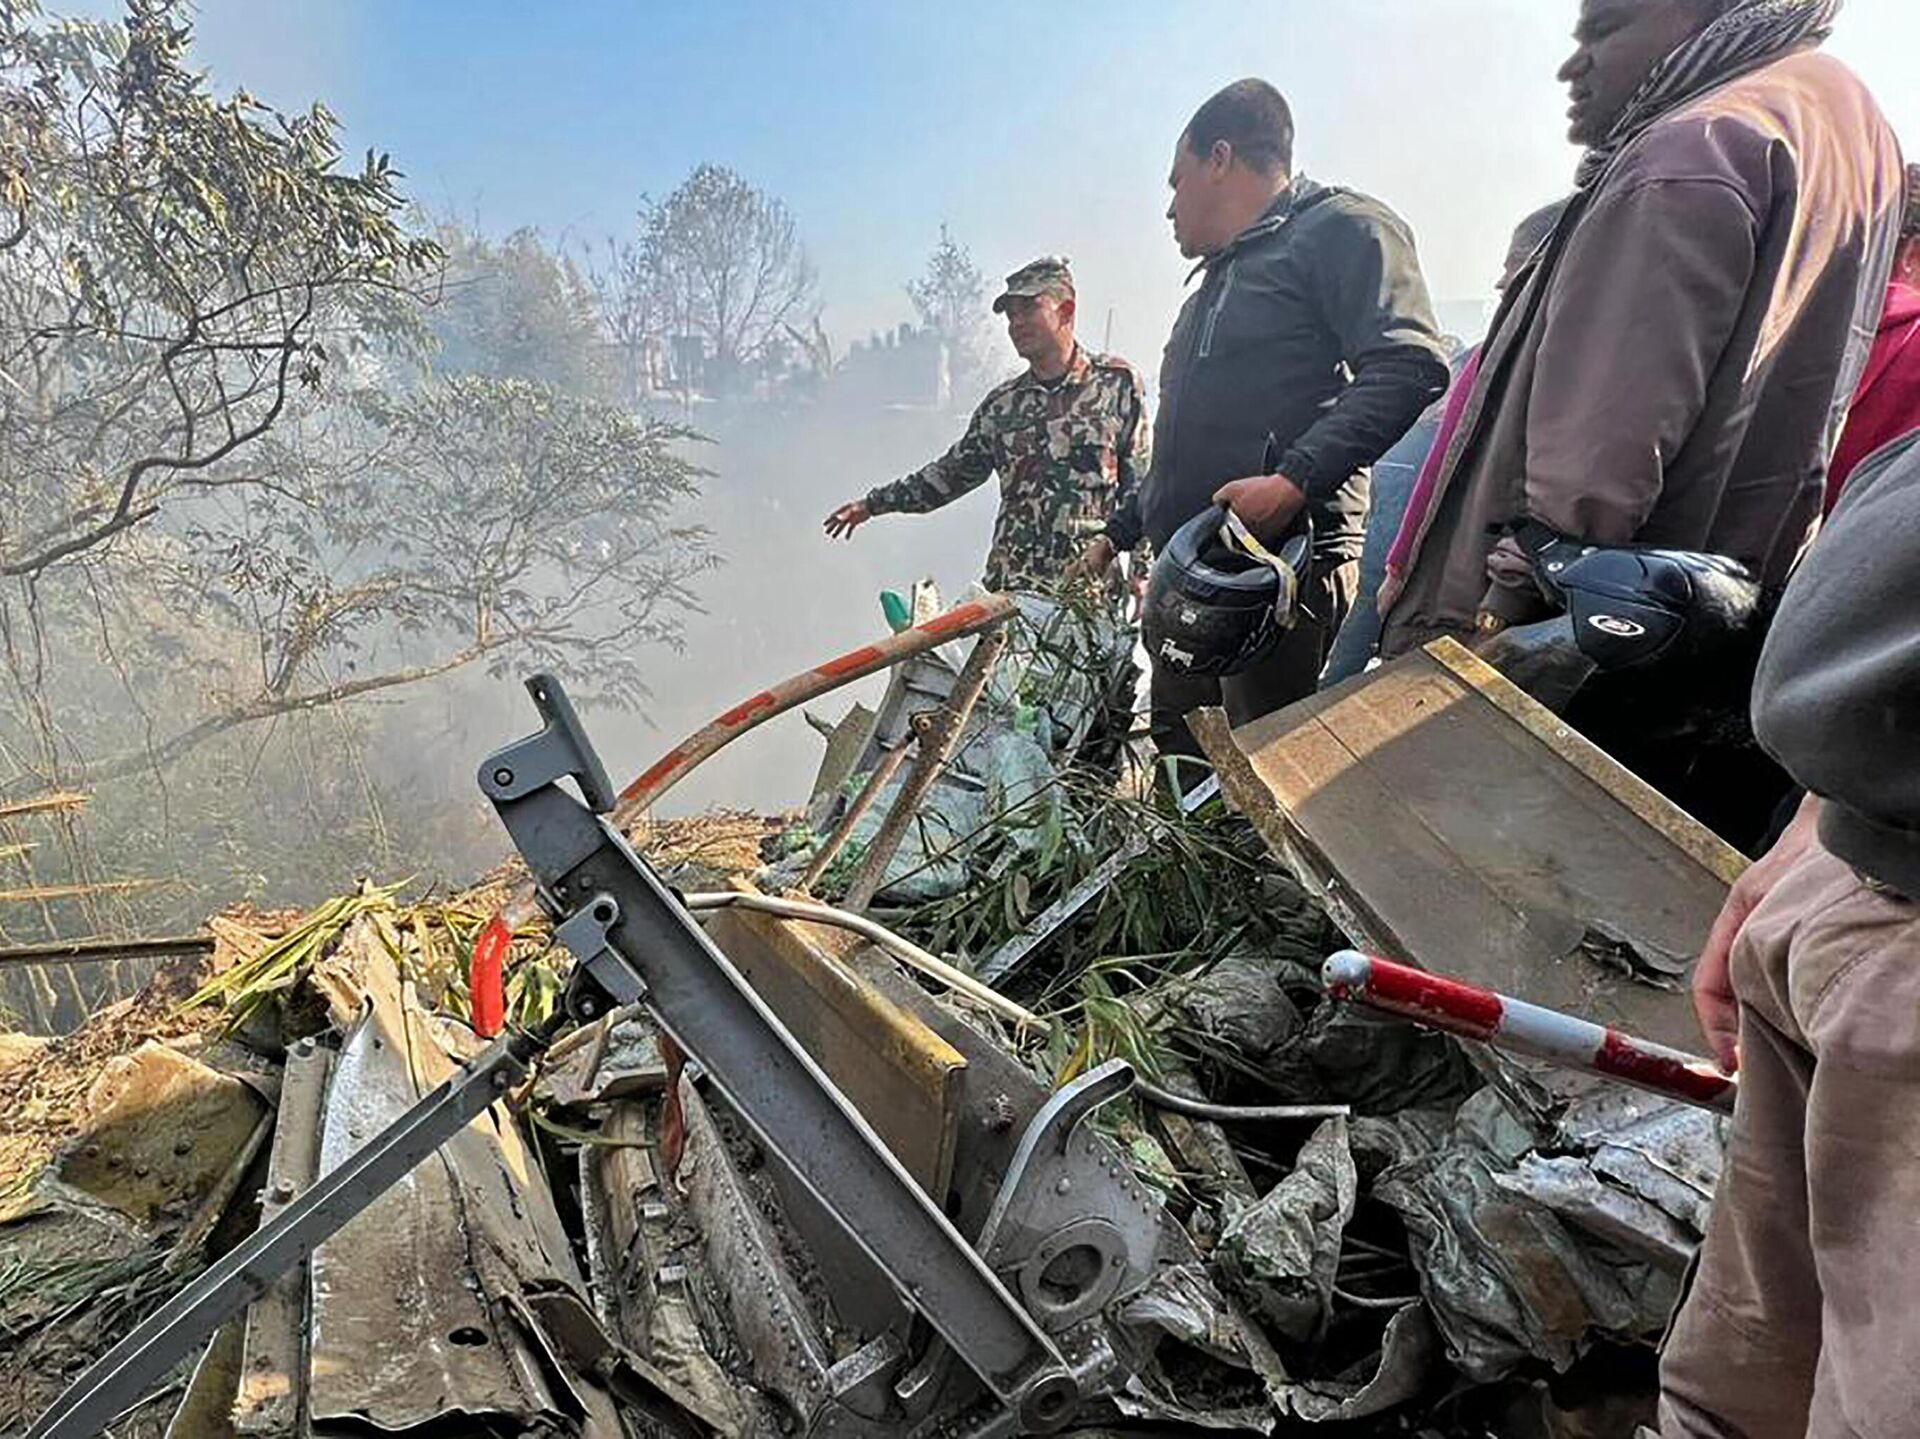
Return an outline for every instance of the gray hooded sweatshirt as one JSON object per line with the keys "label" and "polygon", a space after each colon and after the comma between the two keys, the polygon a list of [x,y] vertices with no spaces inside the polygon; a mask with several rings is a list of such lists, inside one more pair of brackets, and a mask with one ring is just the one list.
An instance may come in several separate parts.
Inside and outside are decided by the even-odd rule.
{"label": "gray hooded sweatshirt", "polygon": [[1829,850],[1871,879],[1920,900],[1920,595],[1920,435],[1919,431],[1875,453],[1855,472],[1839,506],[1786,589],[1761,658],[1753,702],[1754,727],[1763,744],[1798,781],[1823,800],[1819,836]]}

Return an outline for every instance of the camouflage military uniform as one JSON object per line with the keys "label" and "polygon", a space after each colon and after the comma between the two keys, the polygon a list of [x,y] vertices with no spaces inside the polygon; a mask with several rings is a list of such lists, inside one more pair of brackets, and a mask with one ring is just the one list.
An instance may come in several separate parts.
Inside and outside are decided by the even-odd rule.
{"label": "camouflage military uniform", "polygon": [[983,579],[991,589],[1048,590],[1099,533],[1117,508],[1134,497],[1150,460],[1150,429],[1141,377],[1127,361],[1076,348],[1067,373],[1053,383],[1040,380],[1031,370],[992,389],[976,410],[964,436],[944,456],[909,476],[871,491],[865,499],[872,514],[930,512],[980,487],[995,471],[1001,476],[1001,501]]}

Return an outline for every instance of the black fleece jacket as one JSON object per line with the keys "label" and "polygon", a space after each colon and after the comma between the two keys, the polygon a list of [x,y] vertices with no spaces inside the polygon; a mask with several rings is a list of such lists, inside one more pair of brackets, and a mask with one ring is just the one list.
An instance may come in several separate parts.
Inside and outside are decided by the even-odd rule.
{"label": "black fleece jacket", "polygon": [[1220,483],[1260,472],[1268,435],[1280,444],[1279,470],[1306,489],[1316,525],[1317,553],[1330,562],[1359,557],[1370,492],[1366,469],[1398,441],[1449,382],[1448,364],[1411,234],[1387,206],[1355,192],[1298,177],[1257,222],[1196,269],[1205,279],[1183,306],[1163,355],[1153,463],[1137,499],[1114,516],[1107,533],[1122,551],[1147,538],[1160,548],[1185,521],[1206,508]]}

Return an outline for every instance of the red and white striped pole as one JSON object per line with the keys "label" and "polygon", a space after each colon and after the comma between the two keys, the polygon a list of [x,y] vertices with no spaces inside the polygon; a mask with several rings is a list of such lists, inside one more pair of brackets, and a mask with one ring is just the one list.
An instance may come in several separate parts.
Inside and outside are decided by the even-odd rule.
{"label": "red and white striped pole", "polygon": [[1350,949],[1333,954],[1323,965],[1322,981],[1331,998],[1351,1001],[1502,1050],[1541,1059],[1563,1067],[1593,1073],[1699,1107],[1731,1114],[1738,1083],[1708,1060],[1628,1035],[1609,1027]]}

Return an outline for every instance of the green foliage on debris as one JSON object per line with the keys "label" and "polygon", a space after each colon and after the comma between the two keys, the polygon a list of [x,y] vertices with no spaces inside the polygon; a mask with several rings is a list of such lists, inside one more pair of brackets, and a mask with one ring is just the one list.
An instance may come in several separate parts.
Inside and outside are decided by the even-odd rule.
{"label": "green foliage on debris", "polygon": [[[1074,954],[1081,969],[1119,959],[1158,975],[1197,970],[1237,949],[1254,948],[1318,963],[1323,919],[1292,882],[1276,869],[1255,830],[1216,802],[1184,817],[1168,801],[1127,797],[1099,778],[1069,774],[992,820],[975,854],[976,881],[960,894],[923,906],[902,918],[903,929],[931,948],[979,962],[1024,931],[1025,925],[1131,843],[1142,842],[1141,852],[1119,869],[1048,952]],[[1074,973],[1060,979],[1057,960],[1046,1000],[1057,998],[1052,988],[1074,982]]]}
{"label": "green foliage on debris", "polygon": [[176,1281],[160,1272],[163,1251],[142,1249],[130,1254],[79,1255],[63,1252],[45,1259],[16,1250],[0,1268],[0,1330],[15,1342],[79,1304],[122,1302],[145,1308],[141,1295],[150,1288],[163,1295]]}
{"label": "green foliage on debris", "polygon": [[1119,961],[1103,961],[1090,966],[1072,987],[1078,998],[1052,1014],[1056,1021],[1048,1046],[1049,1069],[1056,1084],[1064,1085],[1086,1071],[1114,1058],[1125,1059],[1148,1079],[1159,1080],[1163,1069],[1163,1051],[1149,1012],[1132,1004],[1126,996],[1144,993],[1159,982],[1161,975],[1134,969]]}
{"label": "green foliage on debris", "polygon": [[227,1008],[236,1025],[243,1023],[271,996],[295,987],[310,971],[313,963],[326,954],[355,919],[377,908],[391,907],[404,882],[385,887],[365,886],[352,894],[329,900],[303,916],[291,929],[257,953],[213,976],[185,1002],[188,1008],[217,1003]]}
{"label": "green foliage on debris", "polygon": [[[495,910],[490,892],[450,898],[401,899],[409,880],[381,886],[365,883],[353,893],[331,899],[301,917],[295,925],[257,953],[216,974],[184,1002],[187,1008],[216,1005],[225,1010],[233,1027],[244,1025],[265,1003],[296,989],[357,921],[368,921],[402,977],[418,987],[425,1003],[443,1013],[471,1021],[469,977],[475,943]],[[507,1021],[514,1026],[536,1027],[551,1016],[565,991],[564,967],[551,948],[544,923],[516,933],[516,949],[506,977]]]}
{"label": "green foliage on debris", "polygon": [[900,929],[927,947],[976,968],[1117,853],[1138,850],[1008,986],[1020,1000],[1058,1023],[1044,1066],[1058,1083],[1114,1057],[1127,1059],[1150,1078],[1160,1075],[1173,1036],[1179,1059],[1203,1058],[1207,1041],[1184,1031],[1175,1004],[1181,992],[1237,953],[1318,966],[1330,941],[1325,916],[1277,865],[1247,821],[1215,801],[1186,816],[1165,796],[1131,797],[1102,775],[1068,770],[1051,785],[989,820],[971,853],[972,881],[960,892],[893,918]]}

